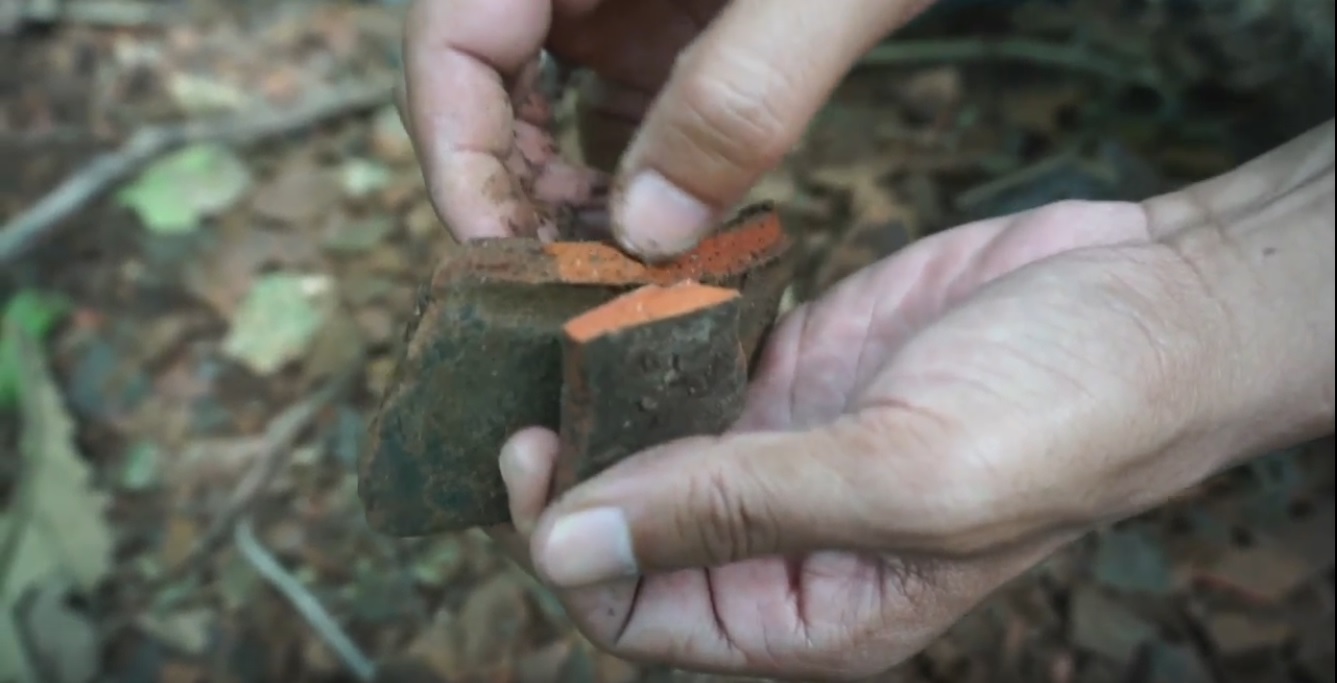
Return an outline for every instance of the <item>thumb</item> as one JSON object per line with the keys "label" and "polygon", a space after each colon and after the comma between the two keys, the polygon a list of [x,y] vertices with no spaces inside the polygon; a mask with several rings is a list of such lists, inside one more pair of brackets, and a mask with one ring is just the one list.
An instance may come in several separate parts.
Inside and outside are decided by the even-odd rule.
{"label": "thumb", "polygon": [[833,549],[886,549],[897,533],[894,520],[944,519],[927,491],[942,490],[924,479],[934,471],[922,455],[924,448],[886,428],[865,416],[848,416],[821,428],[798,432],[759,432],[686,439],[638,454],[568,491],[542,515],[531,540],[531,556],[540,575],[555,586],[576,587],[649,572],[719,565],[748,558]]}
{"label": "thumb", "polygon": [[854,62],[879,39],[930,3],[926,0],[850,0],[833,5],[809,0],[733,0],[702,35],[680,56],[669,79],[623,157],[611,210],[615,234],[624,249],[650,260],[670,258],[692,248],[718,220],[766,172],[773,168],[800,138],[807,125]]}

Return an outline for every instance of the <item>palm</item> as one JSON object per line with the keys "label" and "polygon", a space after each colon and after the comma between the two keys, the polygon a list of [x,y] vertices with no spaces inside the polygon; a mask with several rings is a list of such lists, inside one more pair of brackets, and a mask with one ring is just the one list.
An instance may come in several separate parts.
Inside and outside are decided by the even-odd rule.
{"label": "palm", "polygon": [[[879,664],[916,651],[1001,580],[997,561],[985,568],[962,562],[918,567],[897,558],[842,552],[824,552],[797,558],[756,559],[710,569],[692,569],[593,588],[568,591],[563,595],[572,615],[590,637],[626,655],[689,662],[697,666],[781,671],[875,670]],[[798,308],[775,330],[737,430],[792,430],[820,424],[875,400],[888,358],[949,308],[970,297],[982,284],[1041,259],[1080,247],[1146,238],[1144,227],[1123,209],[1111,212],[1108,205],[1068,204],[1016,217],[971,224],[925,241],[890,260],[860,272],[811,305]],[[1033,551],[1011,565],[1016,572],[1035,559]],[[849,652],[866,653],[867,661],[850,660]],[[935,600],[918,600],[932,592]],[[826,652],[835,661],[821,661]]]}

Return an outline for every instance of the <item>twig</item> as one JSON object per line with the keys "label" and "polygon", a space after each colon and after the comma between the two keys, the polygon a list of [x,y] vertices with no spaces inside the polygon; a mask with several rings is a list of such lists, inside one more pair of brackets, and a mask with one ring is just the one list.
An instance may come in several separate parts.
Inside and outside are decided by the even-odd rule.
{"label": "twig", "polygon": [[298,130],[337,116],[355,113],[380,106],[392,100],[392,84],[376,82],[337,90],[290,109],[240,113],[224,119],[142,128],[117,150],[99,155],[45,196],[34,206],[10,220],[0,232],[0,266],[7,265],[52,234],[62,221],[117,182],[134,172],[153,159],[182,145],[206,142],[218,142],[242,145]]}
{"label": "twig", "polygon": [[264,448],[232,493],[227,503],[183,559],[151,583],[150,590],[154,590],[181,577],[191,571],[226,540],[238,520],[286,464],[297,439],[313,421],[320,411],[341,394],[361,368],[361,363],[353,363],[310,397],[288,408],[269,422],[262,438]]}
{"label": "twig", "polygon": [[1010,61],[1082,71],[1118,82],[1135,82],[1155,88],[1162,84],[1163,79],[1156,69],[1148,65],[1133,65],[1097,55],[1087,48],[1029,40],[1011,39],[994,41],[974,39],[970,40],[936,40],[892,42],[876,46],[860,60],[859,66],[870,67],[932,63],[951,63],[989,61]]}
{"label": "twig", "polygon": [[376,678],[376,665],[350,638],[314,595],[298,580],[282,566],[254,535],[249,519],[243,519],[237,523],[233,532],[233,540],[238,550],[257,572],[282,594],[358,680],[364,683],[369,683]]}
{"label": "twig", "polygon": [[19,11],[23,20],[38,23],[68,22],[98,26],[122,28],[167,24],[181,17],[181,13],[163,5],[133,0],[66,0],[62,2],[28,2],[26,7]]}
{"label": "twig", "polygon": [[955,208],[959,211],[967,213],[1011,190],[1028,184],[1080,159],[1074,151],[1066,150],[991,180],[967,189],[958,195],[954,202]]}

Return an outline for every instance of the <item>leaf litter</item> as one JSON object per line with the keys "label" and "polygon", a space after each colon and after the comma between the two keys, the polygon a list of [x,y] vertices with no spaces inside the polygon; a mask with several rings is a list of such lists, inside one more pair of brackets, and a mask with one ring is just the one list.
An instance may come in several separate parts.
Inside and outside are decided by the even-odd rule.
{"label": "leaf litter", "polygon": [[[56,676],[79,678],[92,641],[101,655],[98,674],[122,681],[311,681],[365,677],[372,661],[378,681],[588,682],[717,680],[628,663],[598,652],[573,631],[554,599],[475,534],[397,541],[376,537],[360,518],[351,468],[420,280],[451,241],[431,206],[400,116],[390,101],[273,139],[275,144],[195,146],[158,158],[77,230],[34,253],[37,281],[18,290],[68,298],[72,309],[35,307],[28,333],[47,351],[75,421],[63,444],[82,468],[59,468],[83,502],[60,514],[89,517],[110,494],[114,516],[101,515],[99,591],[38,580],[6,616],[32,636],[24,646],[43,662],[62,651],[72,666]],[[1238,75],[1188,67],[1180,53],[1202,54],[1201,32],[1147,10],[1117,10],[1111,0],[1034,10],[990,8],[996,33],[929,22],[884,45],[845,82],[792,155],[754,191],[775,201],[802,246],[802,263],[785,305],[810,300],[841,277],[953,223],[1064,198],[1132,198],[1224,170],[1246,156],[1242,142],[1286,117],[1196,102],[1194,92],[1234,88],[1244,102],[1276,101]],[[1328,440],[1217,478],[1164,508],[1084,539],[989,599],[908,666],[875,680],[920,683],[954,680],[1266,682],[1297,671],[1311,680],[1332,680],[1332,444]],[[34,39],[23,62],[81,89],[24,81],[24,96],[0,105],[3,121],[19,130],[96,130],[101,137],[125,137],[142,121],[202,121],[320,96],[350,79],[394,75],[402,9],[376,3],[204,3],[209,11],[176,25],[123,31],[88,27]],[[31,483],[26,463],[16,472],[0,469],[0,500],[6,521],[25,507]],[[1257,20],[1215,42],[1252,57],[1287,41],[1248,41],[1278,26]],[[355,374],[355,388],[317,410],[306,402],[342,370]],[[1151,72],[1166,74],[1168,85],[1135,86],[1089,66],[1114,62],[1141,84]],[[1029,62],[978,58],[981,44],[996,44],[998,55],[1040,55]],[[96,633],[62,649],[42,632]],[[564,113],[559,137],[568,147],[580,133]],[[0,357],[0,386],[21,366]],[[100,66],[96,79],[76,68],[89,56]],[[25,160],[15,173],[49,174]],[[306,405],[304,419],[273,418]],[[14,415],[14,434],[26,434],[27,419]],[[1311,85],[1299,69],[1283,80]],[[1253,66],[1226,58],[1225,71]]]}

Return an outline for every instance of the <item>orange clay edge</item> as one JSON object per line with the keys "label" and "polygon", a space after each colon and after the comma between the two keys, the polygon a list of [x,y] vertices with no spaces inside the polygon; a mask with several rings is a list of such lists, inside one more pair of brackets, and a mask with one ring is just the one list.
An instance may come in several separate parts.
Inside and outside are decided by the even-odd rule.
{"label": "orange clay edge", "polygon": [[568,284],[595,284],[614,285],[643,283],[661,285],[671,285],[681,281],[728,277],[742,274],[782,246],[786,237],[775,212],[768,212],[752,219],[738,228],[710,236],[690,252],[671,262],[660,264],[646,264],[627,255],[613,246],[594,242],[559,242],[545,245],[544,251],[553,258],[558,280]]}
{"label": "orange clay edge", "polygon": [[585,343],[595,338],[644,324],[673,318],[709,308],[741,296],[736,290],[702,285],[692,281],[683,281],[670,286],[646,285],[569,320],[563,328],[568,338],[577,343]]}

